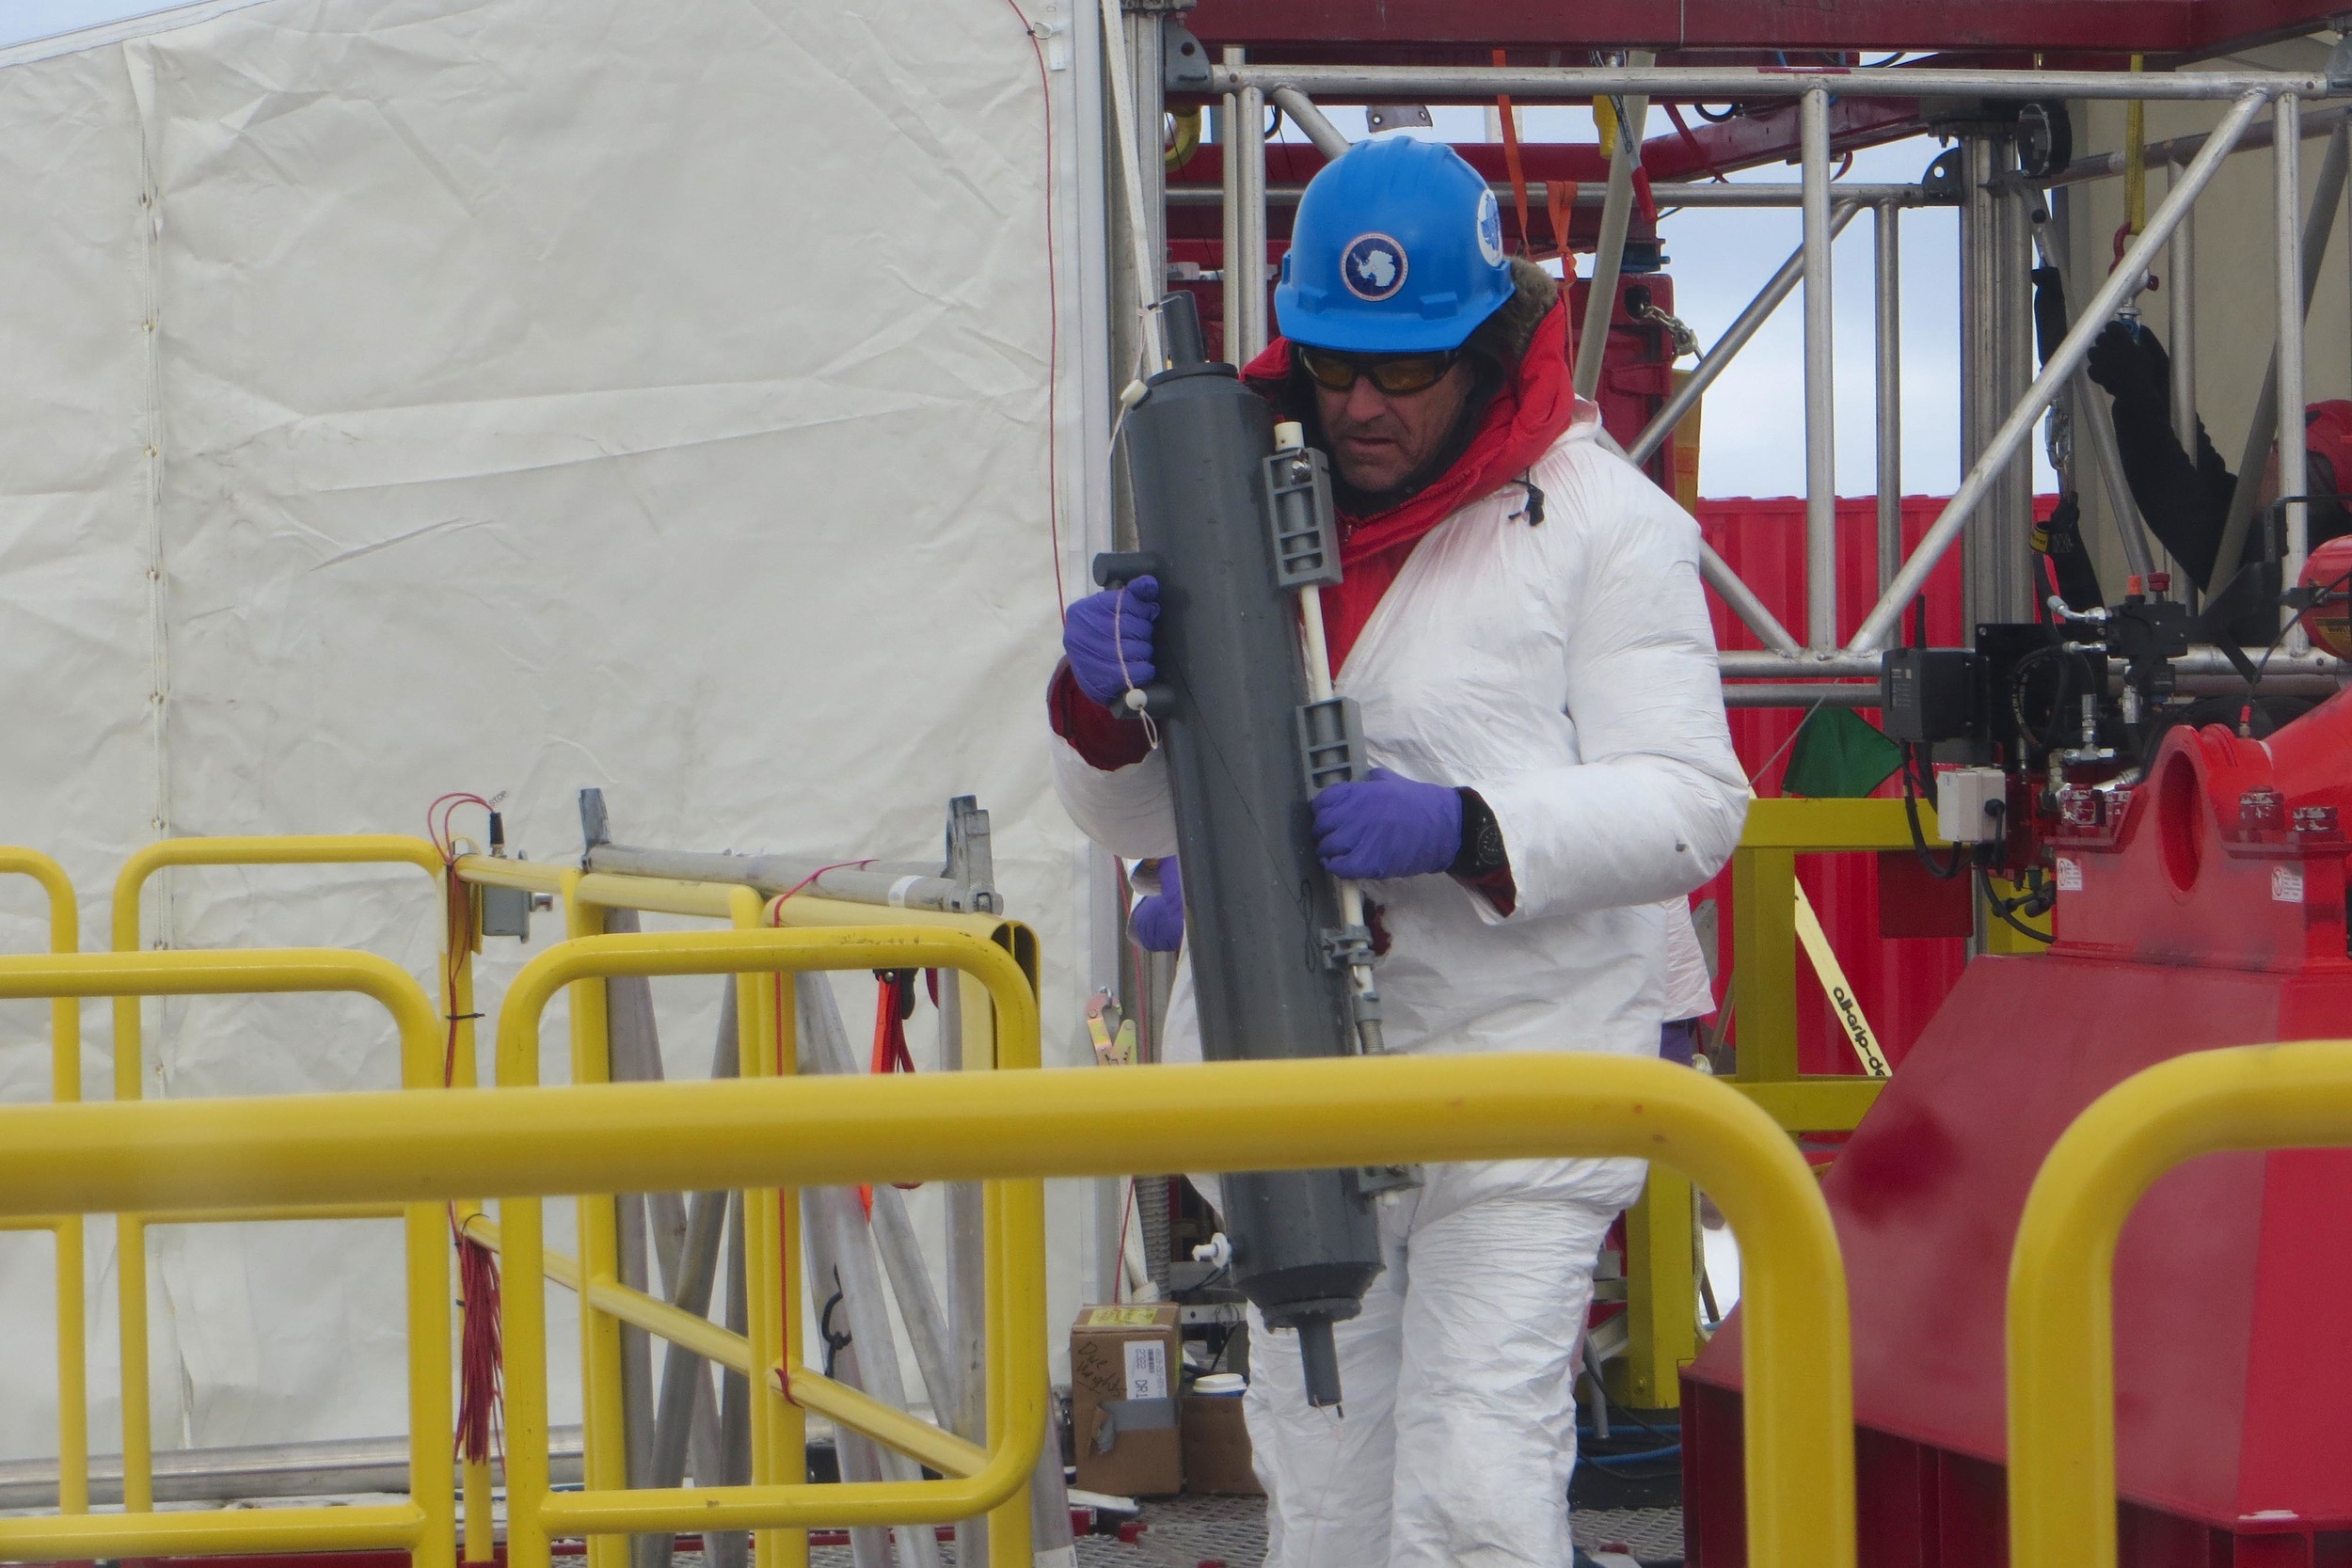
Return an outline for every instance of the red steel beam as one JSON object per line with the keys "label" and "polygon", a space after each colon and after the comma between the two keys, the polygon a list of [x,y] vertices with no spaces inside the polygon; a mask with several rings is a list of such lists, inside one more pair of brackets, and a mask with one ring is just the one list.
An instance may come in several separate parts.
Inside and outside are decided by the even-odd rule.
{"label": "red steel beam", "polygon": [[2138,52],[2159,56],[2193,57],[2267,39],[2317,30],[2341,12],[2341,5],[2301,0],[1200,0],[1186,25],[1213,48],[1243,45],[1265,60],[1312,59],[1338,62],[1405,59],[1420,63],[1485,63],[1461,53],[1504,48],[1544,51],[1629,47],[1800,51],[1872,49],[2026,50],[2063,55]]}

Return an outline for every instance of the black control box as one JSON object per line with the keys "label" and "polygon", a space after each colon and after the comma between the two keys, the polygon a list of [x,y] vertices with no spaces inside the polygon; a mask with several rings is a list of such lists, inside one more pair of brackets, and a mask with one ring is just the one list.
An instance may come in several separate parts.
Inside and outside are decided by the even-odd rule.
{"label": "black control box", "polygon": [[1899,742],[1926,744],[1966,738],[1978,734],[1983,721],[1980,658],[1967,648],[1905,648],[1887,649],[1883,656],[1880,691],[1883,732]]}

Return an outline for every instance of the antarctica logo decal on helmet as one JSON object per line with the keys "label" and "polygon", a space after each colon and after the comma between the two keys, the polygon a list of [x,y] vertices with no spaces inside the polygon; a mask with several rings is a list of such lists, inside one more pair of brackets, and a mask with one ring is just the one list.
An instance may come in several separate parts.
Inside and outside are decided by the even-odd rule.
{"label": "antarctica logo decal on helmet", "polygon": [[1341,271],[1345,287],[1358,297],[1375,303],[1393,297],[1404,286],[1409,266],[1404,247],[1391,236],[1375,231],[1360,234],[1347,245],[1343,254]]}
{"label": "antarctica logo decal on helmet", "polygon": [[1476,235],[1482,256],[1489,266],[1499,265],[1504,261],[1499,203],[1492,190],[1483,190],[1480,195],[1476,223]]}

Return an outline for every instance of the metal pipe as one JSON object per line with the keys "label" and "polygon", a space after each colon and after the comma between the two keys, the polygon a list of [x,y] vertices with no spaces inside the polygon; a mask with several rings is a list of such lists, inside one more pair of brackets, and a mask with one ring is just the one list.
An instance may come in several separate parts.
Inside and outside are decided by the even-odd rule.
{"label": "metal pipe", "polygon": [[[1235,350],[1243,312],[1241,269],[1232,264],[1242,246],[1241,186],[1243,181],[1236,129],[1240,119],[1238,89],[1226,93],[1216,117],[1216,133],[1221,153],[1219,192],[1222,222],[1219,230],[1221,317],[1225,341],[1224,357],[1239,365],[1248,357]],[[1244,60],[1246,51],[1231,46],[1222,52],[1229,65]]]}
{"label": "metal pipe", "polygon": [[[1684,417],[1790,293],[1803,275],[1804,250],[1802,244],[1783,263],[1694,366],[1625,453],[1637,466],[1647,463]],[[1840,233],[1858,209],[1841,199],[1833,212],[1831,234]]]}
{"label": "metal pipe", "polygon": [[[374,1493],[405,1494],[409,1489],[410,1441],[404,1436],[157,1451],[152,1464],[157,1502],[213,1502]],[[58,1503],[56,1459],[37,1459],[0,1464],[0,1509],[55,1509]],[[581,1477],[581,1427],[550,1428],[550,1457],[557,1484],[577,1484]],[[122,1461],[119,1454],[91,1457],[89,1502],[115,1506],[122,1501]],[[492,1463],[502,1481],[502,1463],[495,1456]]]}
{"label": "metal pipe", "polygon": [[[2280,365],[2275,345],[2241,457],[2229,512],[2216,559],[2212,586],[2217,590],[2234,573],[2244,557],[2246,541],[2258,497],[2265,452],[2273,441],[2280,402]],[[2347,143],[2352,143],[2352,132],[2341,129],[2330,137],[2315,189],[2313,207],[2302,229],[2300,281],[2303,313],[2308,313],[2310,295],[2315,287],[2333,231],[2336,208],[2343,196],[2347,169]]]}
{"label": "metal pipe", "polygon": [[[1673,209],[1765,209],[1802,207],[1803,186],[1795,182],[1756,182],[1707,183],[1653,182],[1652,195],[1661,213]],[[1839,203],[1888,204],[1907,208],[1935,205],[1919,185],[1836,182],[1833,191]],[[1167,203],[1171,207],[1204,207],[1221,203],[1221,191],[1218,185],[1192,182],[1167,186]],[[1571,204],[1578,209],[1600,208],[1606,205],[1606,183],[1579,182]],[[1302,183],[1269,184],[1265,197],[1270,207],[1295,206],[1306,189]],[[1506,182],[1489,182],[1489,188],[1502,202],[1512,200],[1515,189]]]}
{"label": "metal pipe", "polygon": [[[2241,96],[2152,218],[2148,230],[2134,241],[2121,265],[2111,273],[1965,478],[1949,502],[1849,644],[1856,652],[1875,651],[1894,629],[1907,602],[1921,590],[1943,554],[1953,544],[1995,477],[2029,436],[2035,420],[2084,360],[2094,333],[2115,312],[2169,238],[2176,222],[2217,170],[2228,150],[2261,109],[2268,93],[2259,87]],[[2143,83],[2169,80],[2163,77],[2142,77]]]}
{"label": "metal pipe", "polygon": [[[2119,176],[2124,171],[2125,154],[2120,150],[2075,159],[2047,182],[2050,185],[2065,185]],[[2189,161],[2205,144],[2207,134],[2193,134],[2149,144],[2145,154],[2149,164],[2165,163],[2177,166]],[[2307,140],[2329,133],[2352,119],[2352,106],[2339,105],[2302,117],[2301,135]],[[2255,124],[2233,150],[2246,153],[2269,148],[2274,131],[2268,124]],[[2141,77],[2142,82],[2154,82],[2162,77]],[[2148,98],[2155,95],[2142,92],[2130,95]]]}
{"label": "metal pipe", "polygon": [[[1809,655],[1781,656],[1756,650],[1726,650],[1718,654],[1719,673],[1725,681],[1787,681],[1876,677],[1883,662],[1879,653],[1849,651],[1823,657]],[[2330,679],[2352,679],[2352,666],[2322,653],[2311,652],[2291,656],[2283,651],[2272,657],[2263,681],[2265,687],[2283,677],[2325,677]],[[2199,644],[2170,662],[2183,678],[2226,676],[2244,684],[2225,654],[2211,645]]]}
{"label": "metal pipe", "polygon": [[[977,1443],[986,1441],[985,1338],[986,1291],[984,1256],[986,1233],[982,1189],[974,1183],[953,1183],[946,1192],[947,1302],[948,1326],[956,1362],[957,1404],[953,1411],[936,1413],[956,1434]],[[943,983],[938,1007],[940,1064],[944,1073],[966,1069],[961,975]],[[977,1564],[989,1562],[987,1516],[981,1515],[956,1524],[957,1562]]]}
{"label": "metal pipe", "polygon": [[1622,66],[1573,67],[1464,67],[1239,64],[1230,59],[1212,70],[1207,92],[1231,94],[1248,85],[1263,89],[1291,85],[1330,103],[1488,101],[1501,94],[1530,101],[1578,101],[1603,95],[1637,94],[1679,102],[1793,98],[1811,82],[1821,81],[1843,98],[1973,97],[2007,100],[2060,99],[2187,101],[2234,99],[2248,92],[2330,97],[2331,87],[2324,73],[2246,71],[2141,74],[2104,71],[1896,69],[1883,70]]}
{"label": "metal pipe", "polygon": [[1295,87],[1284,86],[1274,88],[1269,95],[1271,100],[1308,137],[1312,144],[1328,158],[1336,159],[1346,152],[1352,144],[1328,119],[1305,93]]}
{"label": "metal pipe", "polygon": [[[1265,174],[1265,89],[1254,85],[1244,87],[1237,95],[1228,154],[1235,169],[1235,230],[1233,246],[1225,252],[1223,262],[1229,302],[1238,297],[1240,313],[1226,320],[1226,352],[1235,364],[1246,364],[1265,348],[1269,337],[1266,267],[1267,222],[1264,197]],[[1228,51],[1229,58],[1240,52]]]}
{"label": "metal pipe", "polygon": [[1836,640],[1837,564],[1832,258],[1829,201],[1828,92],[1818,86],[1804,92],[1801,108],[1802,160],[1804,176],[1804,379],[1806,462],[1806,641],[1814,649],[1829,649]]}
{"label": "metal pipe", "polygon": [[2183,217],[2167,250],[2171,382],[2170,389],[2173,428],[2185,450],[2194,453],[2199,419],[2196,391],[2195,272],[2195,217],[2193,213]]}
{"label": "metal pipe", "polygon": [[1810,707],[1815,705],[1854,708],[1879,706],[1882,689],[1877,682],[1821,681],[1814,682],[1726,684],[1722,690],[1726,708]]}
{"label": "metal pipe", "polygon": [[2147,529],[2129,488],[2128,477],[2123,469],[2109,404],[2095,393],[2087,372],[2078,367],[2069,383],[2074,412],[2074,429],[2078,438],[2087,436],[2125,554],[2128,572],[2144,577],[2155,569]]}
{"label": "metal pipe", "polygon": [[[2274,103],[2274,236],[2278,321],[2278,469],[2285,529],[2284,582],[2296,583],[2309,549],[2308,502],[2299,499],[2308,493],[2304,431],[2307,404],[2303,328],[2308,298],[2301,257],[2300,100],[2291,92],[2279,97]],[[2323,241],[2333,230],[2332,209],[2322,225],[2313,213],[2314,226]],[[2300,635],[2299,624],[2287,633],[2291,643]]]}
{"label": "metal pipe", "polygon": [[[1593,273],[1574,365],[1573,384],[1578,396],[1590,399],[1596,395],[1606,355],[1610,325],[1613,317],[1624,250],[1631,215],[1633,173],[1638,166],[1648,104],[1645,94],[1623,97],[1614,106],[1616,142],[1611,152],[1611,165]],[[1655,61],[1655,54],[1636,51],[1629,55],[1629,64],[1645,68]]]}
{"label": "metal pipe", "polygon": [[1105,74],[1109,80],[1114,138],[1118,148],[1131,252],[1130,259],[1140,338],[1148,369],[1154,372],[1165,362],[1165,345],[1155,304],[1165,288],[1164,268],[1154,264],[1150,237],[1155,230],[1144,197],[1144,179],[1137,151],[1138,125],[1133,103],[1134,84],[1130,71],[1131,54],[1120,22],[1120,7],[1102,5]]}
{"label": "metal pipe", "polygon": [[[2067,401],[2076,451],[2087,436],[2131,574],[2144,576],[2154,569],[2148,532],[2123,470],[2108,404],[2095,395],[2086,372],[2079,368],[2068,383]],[[2069,211],[2064,192],[2052,197],[2049,224],[2035,228],[2042,263],[2058,273],[2061,298],[2071,297],[2066,243]],[[2079,488],[2079,479],[2070,474],[2067,481]]]}
{"label": "metal pipe", "polygon": [[847,902],[944,912],[995,912],[993,891],[970,887],[941,875],[937,863],[861,862],[839,863],[787,856],[664,850],[607,844],[590,847],[586,855],[586,869],[618,876],[745,885],[771,897],[793,892]]}
{"label": "metal pipe", "polygon": [[1876,203],[1873,210],[1876,386],[1877,582],[1882,593],[1891,581],[1902,553],[1901,469],[1899,209],[1893,203]]}

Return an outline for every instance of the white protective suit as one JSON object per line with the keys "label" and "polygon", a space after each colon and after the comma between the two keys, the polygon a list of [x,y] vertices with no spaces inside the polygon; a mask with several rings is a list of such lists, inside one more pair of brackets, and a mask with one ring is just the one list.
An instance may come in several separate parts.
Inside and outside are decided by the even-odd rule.
{"label": "white protective suit", "polygon": [[[1517,483],[1464,505],[1419,542],[1337,673],[1337,687],[1360,704],[1371,760],[1413,779],[1476,789],[1500,824],[1518,896],[1511,915],[1443,874],[1368,883],[1391,941],[1379,971],[1389,1048],[1439,1053],[1570,1050],[1654,1055],[1668,1000],[1667,931],[1686,895],[1720,869],[1739,838],[1750,792],[1729,738],[1697,565],[1697,526],[1645,477],[1595,441],[1598,417],[1587,404],[1531,471],[1547,502],[1537,526]],[[1305,1403],[1294,1338],[1255,1328],[1247,1417],[1270,1506],[1270,1565],[1309,1568],[1570,1562],[1566,1490],[1575,1452],[1572,1363],[1589,1307],[1596,1251],[1614,1215],[1641,1192],[1641,1161],[1575,1159],[1427,1166],[1422,1188],[1381,1200],[1385,1266],[1357,1319],[1338,1324],[1345,1416]],[[1083,831],[1122,857],[1166,856],[1177,848],[1163,759],[1103,771],[1059,739],[1054,743],[1057,792]],[[1180,968],[1166,1030],[1165,1060],[1200,1058],[1189,968]]]}

